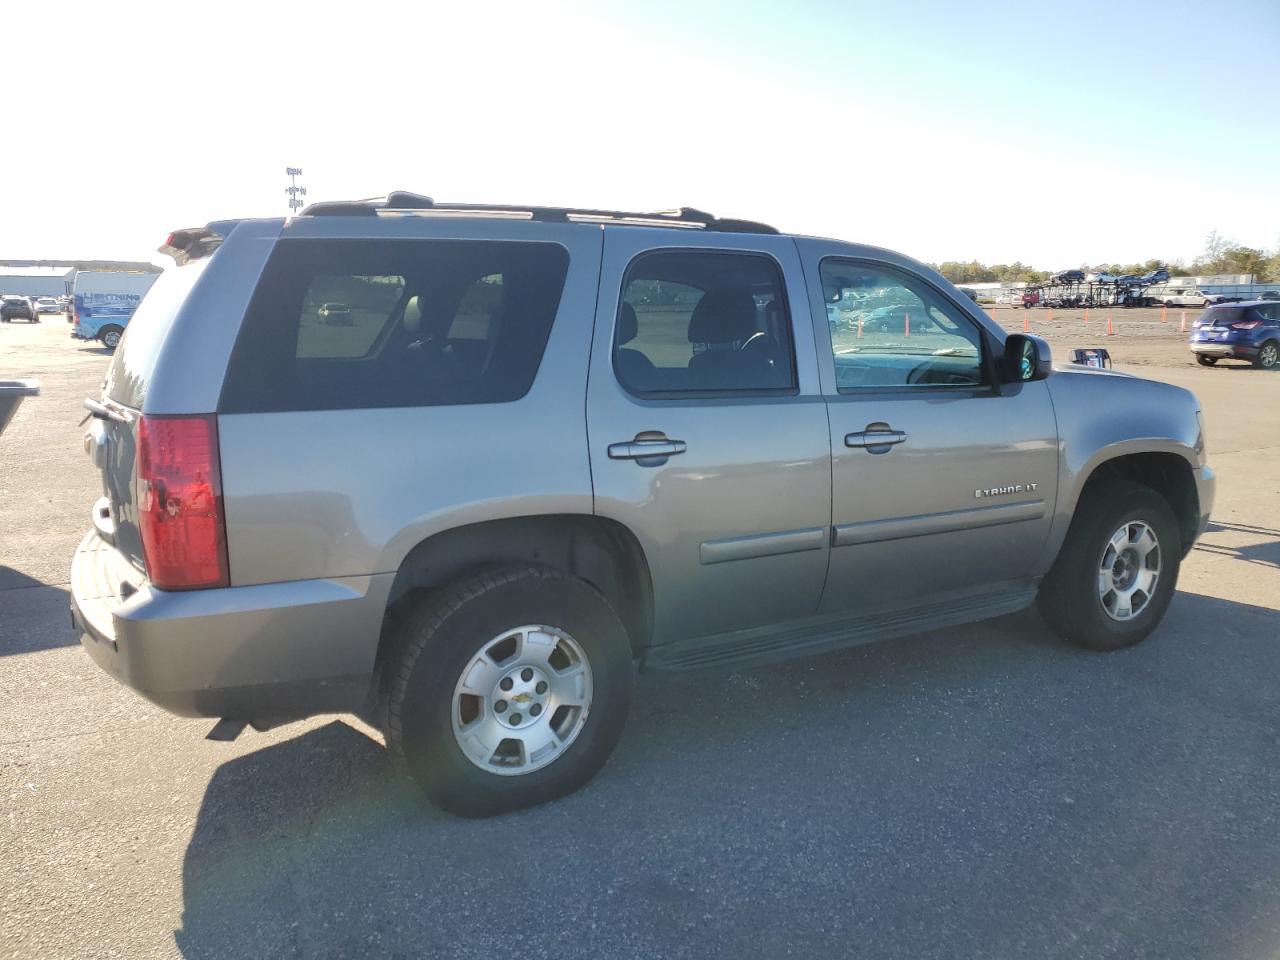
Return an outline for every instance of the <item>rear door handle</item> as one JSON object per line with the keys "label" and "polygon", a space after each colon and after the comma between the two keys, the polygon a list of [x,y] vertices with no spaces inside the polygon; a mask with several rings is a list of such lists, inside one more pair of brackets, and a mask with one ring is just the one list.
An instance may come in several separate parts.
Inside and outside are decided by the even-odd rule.
{"label": "rear door handle", "polygon": [[639,461],[643,465],[650,465],[644,462],[650,460],[664,462],[668,457],[684,453],[688,447],[684,441],[668,439],[664,436],[645,437],[639,434],[635,440],[611,444],[607,447],[609,458]]}
{"label": "rear door handle", "polygon": [[896,430],[869,430],[851,433],[845,435],[845,446],[855,448],[866,448],[885,447],[901,443],[907,439],[907,432]]}

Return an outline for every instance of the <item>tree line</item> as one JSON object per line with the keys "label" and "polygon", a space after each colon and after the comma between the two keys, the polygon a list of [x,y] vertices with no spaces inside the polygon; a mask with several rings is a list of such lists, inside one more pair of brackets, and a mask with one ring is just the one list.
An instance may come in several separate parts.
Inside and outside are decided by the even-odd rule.
{"label": "tree line", "polygon": [[[1273,251],[1247,247],[1223,236],[1214,230],[1207,236],[1204,251],[1189,264],[1179,260],[1150,259],[1140,263],[1109,263],[1081,264],[1078,268],[1085,272],[1104,272],[1119,276],[1128,275],[1141,275],[1160,269],[1166,269],[1172,277],[1183,276],[1225,274],[1253,274],[1258,282],[1280,282],[1280,245]],[[974,260],[969,262],[951,261],[931,265],[953,283],[1004,282],[1045,282],[1053,273],[1021,263],[987,265]]]}

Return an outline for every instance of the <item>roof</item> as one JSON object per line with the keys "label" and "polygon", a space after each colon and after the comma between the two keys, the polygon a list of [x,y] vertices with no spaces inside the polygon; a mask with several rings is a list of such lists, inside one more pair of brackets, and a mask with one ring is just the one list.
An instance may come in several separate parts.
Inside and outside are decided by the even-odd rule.
{"label": "roof", "polygon": [[75,267],[8,267],[0,266],[0,277],[32,277],[69,278],[75,271]]}
{"label": "roof", "polygon": [[300,216],[432,216],[518,219],[545,222],[568,222],[696,229],[729,232],[778,234],[779,230],[766,224],[744,220],[719,218],[703,211],[688,207],[652,212],[633,212],[579,208],[548,207],[535,205],[510,205],[437,202],[433,198],[404,191],[393,191],[384,198],[314,203],[304,209]]}

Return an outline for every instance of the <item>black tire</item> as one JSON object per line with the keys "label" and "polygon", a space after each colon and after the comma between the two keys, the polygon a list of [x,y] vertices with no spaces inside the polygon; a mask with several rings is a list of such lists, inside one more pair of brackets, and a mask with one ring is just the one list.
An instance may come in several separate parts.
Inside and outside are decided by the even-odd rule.
{"label": "black tire", "polygon": [[[586,582],[546,567],[520,566],[488,572],[458,582],[428,597],[401,626],[388,681],[386,723],[387,743],[393,757],[434,804],[464,818],[489,816],[553,800],[583,787],[605,763],[619,739],[629,706],[634,674],[630,644],[623,623],[607,600]],[[592,671],[592,696],[582,727],[564,753],[541,768],[516,776],[488,772],[469,759],[458,745],[452,724],[455,686],[471,659],[492,639],[523,624],[543,624],[565,630],[581,647]]]}
{"label": "black tire", "polygon": [[[1089,484],[1083,494],[1059,556],[1041,585],[1038,604],[1044,619],[1059,636],[1075,644],[1101,651],[1120,649],[1140,642],[1160,623],[1175,592],[1183,546],[1177,522],[1166,500],[1152,488],[1126,481],[1114,480]],[[1124,622],[1113,619],[1106,611],[1098,595],[1098,568],[1108,541],[1124,522],[1143,521],[1153,530],[1159,543],[1161,570],[1150,598],[1138,613]]]}
{"label": "black tire", "polygon": [[104,347],[114,351],[118,345],[124,331],[120,327],[114,326],[109,326],[102,329],[98,335],[98,339]]}
{"label": "black tire", "polygon": [[1260,369],[1273,370],[1280,369],[1280,341],[1272,340],[1267,340],[1260,346],[1258,354],[1254,361],[1254,366]]}
{"label": "black tire", "polygon": [[1214,366],[1217,362],[1218,358],[1201,354],[1197,354],[1196,359],[1199,364],[1203,366]]}

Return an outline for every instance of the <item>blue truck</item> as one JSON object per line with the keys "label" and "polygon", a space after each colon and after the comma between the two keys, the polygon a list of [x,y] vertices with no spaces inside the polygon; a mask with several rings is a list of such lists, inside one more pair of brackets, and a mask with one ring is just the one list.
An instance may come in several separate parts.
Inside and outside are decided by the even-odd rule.
{"label": "blue truck", "polygon": [[74,319],[71,336],[78,339],[99,341],[109,349],[114,351],[134,311],[159,274],[138,272],[78,271],[75,277],[73,288],[73,301]]}

